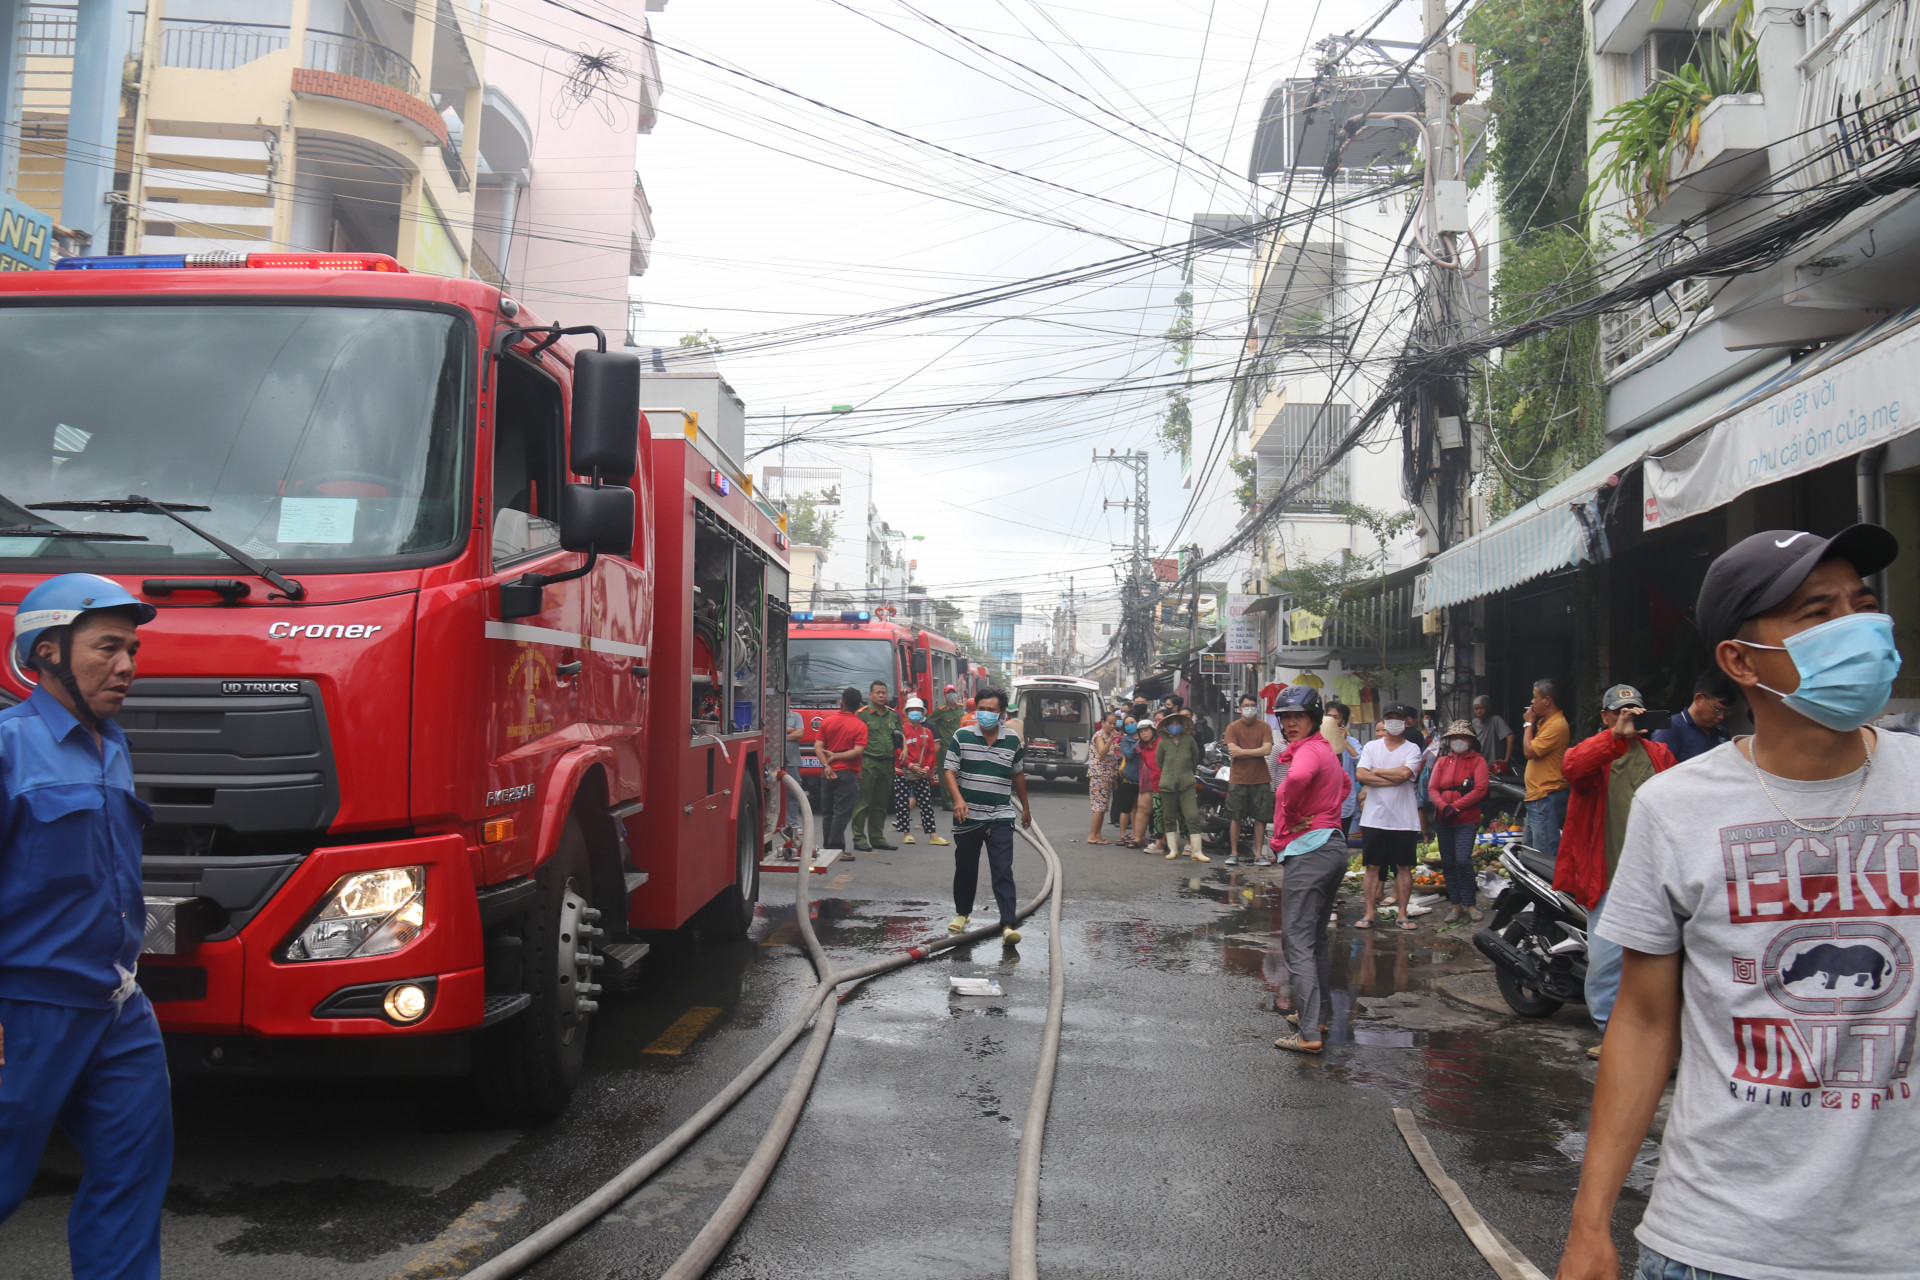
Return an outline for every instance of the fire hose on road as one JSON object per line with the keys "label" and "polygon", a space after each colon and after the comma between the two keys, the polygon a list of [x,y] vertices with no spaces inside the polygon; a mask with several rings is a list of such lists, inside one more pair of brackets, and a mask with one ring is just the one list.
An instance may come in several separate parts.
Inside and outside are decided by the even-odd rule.
{"label": "fire hose on road", "polygon": [[[991,938],[1000,925],[980,927],[845,970],[834,970],[815,934],[809,912],[812,812],[798,781],[782,773],[782,781],[799,806],[803,854],[796,875],[796,922],[817,976],[817,986],[775,1040],[716,1095],[665,1138],[592,1193],[545,1226],[468,1273],[468,1280],[503,1280],[515,1276],[615,1207],[679,1154],[753,1088],[813,1022],[814,1031],[783,1100],[758,1147],[716,1211],[681,1256],[663,1274],[663,1280],[691,1280],[705,1273],[743,1222],[766,1185],[804,1109],[836,1024],[836,990],[919,962],[956,947]],[[1057,1060],[1064,1009],[1064,966],[1060,936],[1062,874],[1058,856],[1039,829],[1021,829],[1022,836],[1040,853],[1048,869],[1040,891],[1019,908],[1016,919],[1024,920],[1049,903],[1049,1000],[1036,1076],[1020,1139],[1010,1243],[1010,1280],[1037,1278],[1037,1229],[1041,1151]]]}

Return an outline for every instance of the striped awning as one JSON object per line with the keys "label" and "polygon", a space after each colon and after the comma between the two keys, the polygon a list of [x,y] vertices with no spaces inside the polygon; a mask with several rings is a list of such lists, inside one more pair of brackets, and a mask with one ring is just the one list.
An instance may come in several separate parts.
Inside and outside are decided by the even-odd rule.
{"label": "striped awning", "polygon": [[1591,550],[1600,534],[1597,497],[1608,478],[1667,448],[1723,409],[1743,398],[1779,374],[1784,360],[1740,380],[1619,443],[1501,521],[1431,559],[1425,608],[1433,610],[1493,594],[1591,558]]}

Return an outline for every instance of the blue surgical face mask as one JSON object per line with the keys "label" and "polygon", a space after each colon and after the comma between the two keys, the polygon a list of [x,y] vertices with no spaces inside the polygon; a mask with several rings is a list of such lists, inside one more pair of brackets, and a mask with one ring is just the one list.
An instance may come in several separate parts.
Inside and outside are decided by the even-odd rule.
{"label": "blue surgical face mask", "polygon": [[1166,732],[1171,736],[1180,736],[1184,731],[1184,724],[1175,723],[1165,726]]}
{"label": "blue surgical face mask", "polygon": [[1796,691],[1782,695],[1765,685],[1758,686],[1779,695],[1788,707],[1833,730],[1846,731],[1861,727],[1884,709],[1901,664],[1891,617],[1881,612],[1852,614],[1820,624],[1788,638],[1783,647],[1738,641],[1751,647],[1787,651],[1801,677]]}
{"label": "blue surgical face mask", "polygon": [[988,710],[976,710],[975,716],[977,725],[982,729],[990,730],[996,728],[1000,722],[1001,717],[999,712]]}
{"label": "blue surgical face mask", "polygon": [[909,720],[914,723],[920,723],[924,718],[924,713],[919,710],[913,710],[908,713]]}

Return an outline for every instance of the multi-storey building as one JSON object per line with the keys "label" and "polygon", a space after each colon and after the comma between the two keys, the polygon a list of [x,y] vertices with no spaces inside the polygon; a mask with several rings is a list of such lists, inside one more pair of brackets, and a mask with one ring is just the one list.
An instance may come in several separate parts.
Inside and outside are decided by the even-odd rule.
{"label": "multi-storey building", "polygon": [[470,269],[478,131],[463,127],[481,113],[487,45],[484,6],[473,0],[79,0],[77,4],[0,0],[0,177],[8,193],[46,213],[70,233],[66,247],[82,252],[359,251],[390,253],[412,269],[466,275]]}

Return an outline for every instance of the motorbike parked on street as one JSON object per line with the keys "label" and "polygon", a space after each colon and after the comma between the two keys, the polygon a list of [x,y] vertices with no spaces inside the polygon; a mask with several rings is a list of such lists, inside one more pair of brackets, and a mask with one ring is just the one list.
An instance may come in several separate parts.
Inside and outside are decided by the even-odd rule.
{"label": "motorbike parked on street", "polygon": [[1567,1003],[1585,1003],[1584,989],[1588,960],[1588,912],[1564,892],[1553,889],[1554,860],[1524,845],[1514,844],[1499,855],[1509,877],[1507,886],[1494,898],[1492,923],[1474,934],[1473,945],[1495,965],[1497,985],[1509,1006],[1520,1016],[1536,1018],[1548,1017]]}
{"label": "motorbike parked on street", "polygon": [[[1196,799],[1199,809],[1204,847],[1215,850],[1225,849],[1231,829],[1226,805],[1230,773],[1230,762],[1223,743],[1216,741],[1208,746],[1196,771]],[[1247,822],[1243,826],[1239,850],[1230,851],[1251,860],[1259,851],[1253,847],[1252,824]]]}

